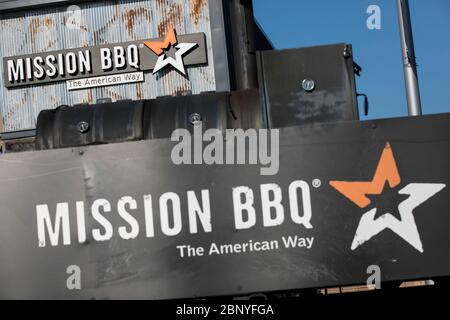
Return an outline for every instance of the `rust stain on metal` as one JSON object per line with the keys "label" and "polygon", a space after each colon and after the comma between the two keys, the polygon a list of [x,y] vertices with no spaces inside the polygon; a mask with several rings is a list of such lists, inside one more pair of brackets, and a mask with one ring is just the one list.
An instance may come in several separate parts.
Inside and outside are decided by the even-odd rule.
{"label": "rust stain on metal", "polygon": [[126,21],[126,27],[128,31],[128,32],[131,36],[133,33],[136,22],[137,17],[142,17],[146,18],[150,23],[151,19],[151,12],[147,9],[143,7],[139,7],[139,8],[127,10],[124,14],[124,18]]}
{"label": "rust stain on metal", "polygon": [[130,34],[132,33],[134,27],[137,14],[137,10],[131,9],[125,13],[126,21],[127,19],[127,29]]}
{"label": "rust stain on metal", "polygon": [[117,101],[124,100],[124,97],[121,95],[109,89],[105,89],[105,90],[109,97],[110,97],[114,100]]}
{"label": "rust stain on metal", "polygon": [[142,90],[142,86],[141,83],[137,83],[136,86],[136,93],[137,99],[141,100],[145,99],[145,97]]}
{"label": "rust stain on metal", "polygon": [[207,6],[207,0],[190,0],[191,2],[191,6],[192,10],[191,12],[191,16],[195,24],[198,24],[200,19],[200,15],[203,8]]}
{"label": "rust stain on metal", "polygon": [[[30,36],[31,44],[34,50],[37,50],[37,46],[39,46],[40,42],[39,35],[43,33],[45,34],[48,30],[55,25],[55,23],[52,18],[42,18],[44,19],[36,18],[32,18],[29,23],[29,28],[28,26]],[[49,49],[51,47],[46,47],[48,48],[42,48],[45,50]]]}
{"label": "rust stain on metal", "polygon": [[105,25],[93,33],[94,41],[95,44],[99,44],[100,42],[100,35],[104,33],[106,31],[114,24],[117,19],[117,14],[114,14],[106,23]]}
{"label": "rust stain on metal", "polygon": [[39,32],[42,27],[49,28],[54,26],[54,22],[52,18],[38,19],[40,18],[32,18],[30,22],[30,32],[33,34],[35,34]]}
{"label": "rust stain on metal", "polygon": [[4,119],[6,119],[11,120],[16,112],[17,112],[19,108],[25,104],[28,98],[29,92],[27,91],[25,91],[20,99],[19,103],[12,104],[12,107],[8,111],[4,117]]}
{"label": "rust stain on metal", "polygon": [[166,5],[167,4],[167,0],[157,0],[156,2],[157,6],[161,7],[162,6]]}
{"label": "rust stain on metal", "polygon": [[55,96],[51,96],[51,98],[50,98],[53,105],[58,105],[59,101],[59,99]]}
{"label": "rust stain on metal", "polygon": [[191,89],[189,85],[190,84],[185,83],[183,84],[181,84],[175,88],[174,92],[174,96],[176,96],[183,95],[183,93],[190,92],[191,94]]}
{"label": "rust stain on metal", "polygon": [[[55,25],[55,23],[53,19],[49,17],[41,19],[37,18],[32,18],[29,24],[29,29],[31,44],[35,51],[36,50],[36,46],[39,46],[41,39],[37,38],[38,37],[43,34],[50,31]],[[44,51],[48,50],[52,47],[54,40],[53,41],[49,40],[48,45],[40,50],[38,51]]]}
{"label": "rust stain on metal", "polygon": [[182,16],[182,6],[179,4],[172,4],[166,14],[164,14],[164,18],[165,17],[163,21],[159,23],[158,28],[158,33],[159,37],[163,37],[168,29],[171,27],[173,27],[179,23],[180,23]]}
{"label": "rust stain on metal", "polygon": [[[27,39],[27,34],[25,34],[25,36],[20,39],[16,39],[16,43],[18,46],[18,51],[21,52],[23,51],[25,46],[28,44]],[[9,20],[0,20],[1,26],[3,29],[6,25],[7,26],[11,27],[11,25],[14,26],[16,25]],[[23,17],[18,17],[17,19],[17,23],[20,25],[22,25],[25,20],[25,18]]]}
{"label": "rust stain on metal", "polygon": [[89,104],[93,103],[93,99],[92,90],[89,90],[87,93],[87,98],[86,96],[83,100],[83,104]]}

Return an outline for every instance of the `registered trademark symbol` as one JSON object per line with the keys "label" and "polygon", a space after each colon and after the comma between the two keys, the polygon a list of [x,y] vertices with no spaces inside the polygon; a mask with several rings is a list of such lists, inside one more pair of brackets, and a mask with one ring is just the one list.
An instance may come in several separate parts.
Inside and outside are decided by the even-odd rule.
{"label": "registered trademark symbol", "polygon": [[315,188],[320,188],[322,184],[321,180],[319,179],[314,179],[312,182],[312,186]]}

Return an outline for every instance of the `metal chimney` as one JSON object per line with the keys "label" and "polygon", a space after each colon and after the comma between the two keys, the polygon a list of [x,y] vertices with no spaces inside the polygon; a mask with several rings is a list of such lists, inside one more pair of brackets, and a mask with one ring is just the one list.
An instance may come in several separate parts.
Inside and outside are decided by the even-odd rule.
{"label": "metal chimney", "polygon": [[417,116],[422,114],[420,94],[418,80],[416,59],[414,47],[409,6],[409,0],[397,0],[398,13],[401,37],[402,57],[404,69],[404,73],[408,106],[409,116]]}
{"label": "metal chimney", "polygon": [[223,2],[226,19],[227,33],[227,46],[229,50],[229,56],[231,83],[232,90],[240,90],[256,88],[258,87],[256,60],[255,33],[255,22],[253,12],[253,7],[252,0],[227,0]]}

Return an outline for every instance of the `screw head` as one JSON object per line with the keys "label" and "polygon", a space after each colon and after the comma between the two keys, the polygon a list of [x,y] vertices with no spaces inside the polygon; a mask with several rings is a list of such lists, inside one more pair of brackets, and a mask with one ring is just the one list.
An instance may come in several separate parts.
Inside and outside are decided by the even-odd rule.
{"label": "screw head", "polygon": [[344,57],[347,58],[351,57],[351,53],[348,46],[345,46],[343,54]]}
{"label": "screw head", "polygon": [[88,132],[89,128],[89,124],[87,122],[83,121],[82,121],[78,123],[77,126],[78,131],[83,134],[87,132]]}
{"label": "screw head", "polygon": [[316,188],[320,188],[322,184],[321,180],[319,179],[314,179],[312,182],[313,187]]}
{"label": "screw head", "polygon": [[310,79],[311,78],[307,78],[303,80],[302,85],[303,89],[307,92],[311,92],[314,91],[315,87],[315,83],[314,80]]}
{"label": "screw head", "polygon": [[196,125],[200,123],[201,121],[202,123],[202,118],[200,114],[196,113],[194,113],[189,116],[189,121],[192,125]]}

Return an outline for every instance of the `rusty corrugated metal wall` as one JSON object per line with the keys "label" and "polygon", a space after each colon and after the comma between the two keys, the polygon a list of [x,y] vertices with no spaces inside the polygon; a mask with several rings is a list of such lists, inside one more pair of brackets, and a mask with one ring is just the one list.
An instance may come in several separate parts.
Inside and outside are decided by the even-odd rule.
{"label": "rusty corrugated metal wall", "polygon": [[[156,75],[146,74],[146,81],[142,83],[122,85],[67,92],[66,82],[8,90],[3,86],[3,75],[0,79],[0,110],[5,132],[33,128],[40,110],[54,108],[63,104],[95,103],[99,98],[111,98],[115,101],[125,99],[147,99],[189,91],[195,94],[216,89],[215,82],[208,0],[124,0],[122,1],[95,1],[79,4],[80,11],[72,12],[66,7],[54,7],[0,15],[0,58],[26,54],[89,46],[155,38],[163,36],[168,26],[173,25],[179,34],[202,32],[206,33],[208,52],[208,66],[188,68],[188,79],[177,73],[169,70]],[[0,64],[2,75],[4,65]]]}

